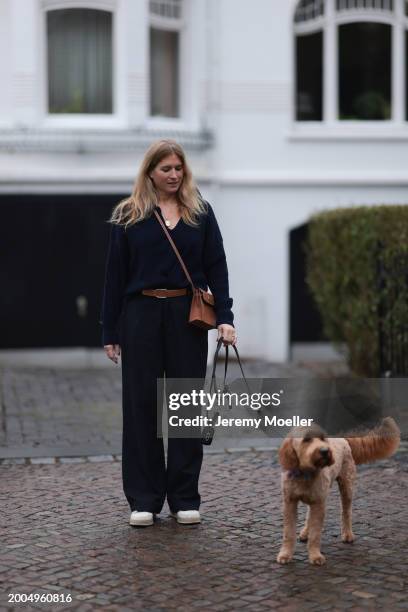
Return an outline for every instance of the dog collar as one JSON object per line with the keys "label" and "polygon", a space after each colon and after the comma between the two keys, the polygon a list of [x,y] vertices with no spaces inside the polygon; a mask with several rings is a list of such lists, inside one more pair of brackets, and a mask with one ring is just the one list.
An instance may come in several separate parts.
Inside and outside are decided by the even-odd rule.
{"label": "dog collar", "polygon": [[313,477],[313,473],[310,471],[303,471],[297,468],[288,471],[288,478],[290,479],[294,479],[303,478],[307,480],[311,479]]}

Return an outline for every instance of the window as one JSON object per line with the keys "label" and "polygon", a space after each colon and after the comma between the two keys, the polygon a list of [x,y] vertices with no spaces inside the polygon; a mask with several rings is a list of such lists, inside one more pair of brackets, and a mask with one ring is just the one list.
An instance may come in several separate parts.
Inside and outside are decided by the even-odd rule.
{"label": "window", "polygon": [[320,16],[324,14],[324,0],[300,0],[297,6],[295,14],[295,22],[298,23],[306,22],[315,19]]}
{"label": "window", "polygon": [[182,24],[182,0],[170,0],[162,1],[150,0],[150,115],[156,117],[163,117],[176,118],[180,117],[180,32]]}
{"label": "window", "polygon": [[323,30],[322,21],[325,7],[324,0],[300,0],[297,6],[295,14],[296,34],[296,118],[300,121],[322,121],[323,77]]}
{"label": "window", "polygon": [[178,85],[179,45],[178,32],[167,31],[151,28],[150,31],[150,76],[151,92],[150,101],[151,105],[149,113],[153,116],[179,117]]}
{"label": "window", "polygon": [[297,120],[322,120],[322,93],[323,81],[322,66],[323,44],[323,34],[322,31],[297,37],[296,44],[297,113]]}
{"label": "window", "polygon": [[377,120],[391,119],[391,26],[387,24],[361,22],[339,25],[339,87],[340,119]]}
{"label": "window", "polygon": [[51,10],[47,12],[47,44],[48,82],[48,112],[54,114],[63,113],[112,114],[112,13],[106,10],[76,9],[67,9]]}
{"label": "window", "polygon": [[405,117],[408,122],[408,28],[405,32]]}
{"label": "window", "polygon": [[153,15],[160,16],[165,18],[174,19],[181,19],[181,0],[150,0],[150,13]]}
{"label": "window", "polygon": [[[408,0],[299,0],[294,15],[295,53],[295,101],[296,109],[295,116],[297,121],[335,121],[343,123],[347,121],[372,122],[408,120]],[[406,83],[401,87],[404,78]]]}

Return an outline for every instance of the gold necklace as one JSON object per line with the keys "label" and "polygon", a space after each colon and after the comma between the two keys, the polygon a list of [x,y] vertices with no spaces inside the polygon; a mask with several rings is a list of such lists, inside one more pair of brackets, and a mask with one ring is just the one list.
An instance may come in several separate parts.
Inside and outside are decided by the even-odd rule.
{"label": "gold necklace", "polygon": [[161,209],[162,210],[162,214],[165,222],[165,225],[170,228],[171,228],[172,222],[169,218],[166,217],[163,210]]}

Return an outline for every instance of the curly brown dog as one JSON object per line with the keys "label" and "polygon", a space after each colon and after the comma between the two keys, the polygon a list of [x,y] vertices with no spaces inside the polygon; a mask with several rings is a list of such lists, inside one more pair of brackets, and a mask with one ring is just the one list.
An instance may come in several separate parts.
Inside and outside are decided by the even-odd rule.
{"label": "curly brown dog", "polygon": [[283,542],[277,558],[277,563],[286,564],[292,560],[296,542],[296,526],[298,501],[302,501],[309,506],[306,522],[300,534],[300,541],[308,541],[309,562],[316,565],[321,565],[326,561],[320,550],[321,535],[325,514],[326,500],[333,481],[337,480],[340,492],[342,509],[342,522],[341,533],[343,542],[353,542],[354,536],[352,531],[351,512],[353,485],[356,474],[356,464],[366,463],[389,457],[396,451],[400,443],[400,430],[392,417],[386,417],[380,426],[361,437],[337,438],[327,438],[323,431],[315,425],[310,428],[296,428],[284,441],[279,451],[279,459],[283,469],[282,482],[284,517],[284,525]]}

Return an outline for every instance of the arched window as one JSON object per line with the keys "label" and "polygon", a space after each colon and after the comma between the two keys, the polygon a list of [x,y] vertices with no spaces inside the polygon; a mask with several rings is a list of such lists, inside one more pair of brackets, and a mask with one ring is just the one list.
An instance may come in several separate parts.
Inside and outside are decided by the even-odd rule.
{"label": "arched window", "polygon": [[150,116],[175,118],[180,116],[180,41],[182,22],[182,0],[150,0]]}
{"label": "arched window", "polygon": [[112,104],[112,13],[108,11],[83,8],[68,8],[47,11],[47,56],[48,78],[48,112],[52,114],[61,113],[109,114],[113,113]]}
{"label": "arched window", "polygon": [[324,17],[324,0],[300,0],[295,13],[296,49],[296,113],[297,120],[310,120],[317,121],[322,120],[323,86],[323,39]]}
{"label": "arched window", "polygon": [[408,0],[299,0],[294,16],[295,51],[296,109],[295,117],[299,121],[402,121],[408,117],[408,85],[402,86],[403,81],[408,82],[407,56],[408,52]]}

